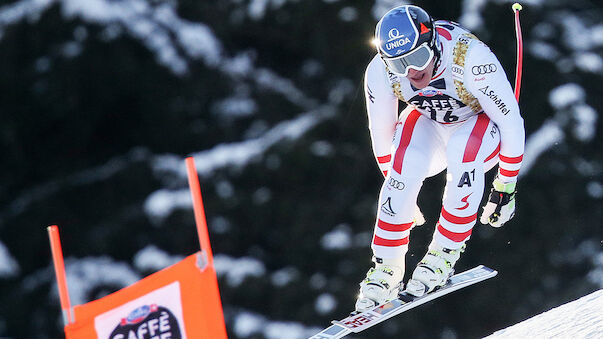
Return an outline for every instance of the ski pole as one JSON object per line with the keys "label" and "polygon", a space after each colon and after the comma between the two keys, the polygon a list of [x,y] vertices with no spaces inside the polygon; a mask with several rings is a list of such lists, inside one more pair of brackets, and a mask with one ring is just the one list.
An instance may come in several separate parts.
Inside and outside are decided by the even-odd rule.
{"label": "ski pole", "polygon": [[517,101],[519,101],[520,90],[521,86],[522,68],[522,63],[523,45],[521,29],[519,15],[519,11],[522,11],[522,7],[519,3],[515,3],[511,6],[514,12],[515,22],[515,26],[517,45],[517,56],[516,75],[514,93]]}

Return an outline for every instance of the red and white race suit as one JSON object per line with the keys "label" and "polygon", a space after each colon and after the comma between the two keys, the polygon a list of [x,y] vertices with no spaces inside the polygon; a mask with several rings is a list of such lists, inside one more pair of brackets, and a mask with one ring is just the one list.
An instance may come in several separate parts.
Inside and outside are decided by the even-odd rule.
{"label": "red and white race suit", "polygon": [[[435,74],[426,88],[416,90],[406,78],[389,71],[378,55],[374,57],[367,67],[365,75],[365,92],[370,132],[374,155],[385,178],[380,194],[377,217],[372,244],[374,255],[380,258],[398,258],[407,252],[410,230],[414,224],[414,212],[418,194],[425,178],[435,175],[447,168],[447,177],[441,212],[433,239],[445,248],[458,249],[469,239],[477,218],[478,210],[485,188],[485,173],[499,163],[498,176],[503,182],[515,182],[523,157],[525,139],[524,124],[512,88],[498,59],[487,46],[466,30],[454,23],[446,21],[436,21],[442,54]],[[399,114],[399,101],[405,102],[408,106]]]}

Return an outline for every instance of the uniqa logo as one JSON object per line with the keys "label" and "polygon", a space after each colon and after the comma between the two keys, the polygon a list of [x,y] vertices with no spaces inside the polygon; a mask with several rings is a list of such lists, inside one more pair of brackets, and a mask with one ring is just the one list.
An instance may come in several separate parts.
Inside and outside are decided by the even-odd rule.
{"label": "uniqa logo", "polygon": [[388,37],[389,37],[385,46],[387,50],[389,50],[403,46],[411,42],[409,38],[404,36],[405,35],[400,35],[400,31],[396,28],[392,28],[388,33]]}

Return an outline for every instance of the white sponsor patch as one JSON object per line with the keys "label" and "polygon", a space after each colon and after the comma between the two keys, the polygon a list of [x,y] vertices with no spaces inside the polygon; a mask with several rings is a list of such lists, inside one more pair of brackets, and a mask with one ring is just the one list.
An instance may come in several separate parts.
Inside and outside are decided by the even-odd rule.
{"label": "white sponsor patch", "polygon": [[168,338],[172,339],[181,338],[186,339],[181,301],[180,284],[176,281],[104,313],[95,317],[94,322],[97,335],[99,339],[126,339],[135,338],[139,339],[154,338]]}

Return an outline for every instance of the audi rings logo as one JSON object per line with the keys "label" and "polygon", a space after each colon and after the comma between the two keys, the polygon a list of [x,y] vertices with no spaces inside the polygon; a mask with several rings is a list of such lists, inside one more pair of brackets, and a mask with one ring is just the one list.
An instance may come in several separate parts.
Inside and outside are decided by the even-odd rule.
{"label": "audi rings logo", "polygon": [[392,178],[390,178],[388,182],[388,185],[398,190],[402,190],[405,188],[405,184],[403,182],[396,180]]}
{"label": "audi rings logo", "polygon": [[464,69],[462,67],[455,65],[453,65],[452,68],[452,72],[460,75],[464,75]]}
{"label": "audi rings logo", "polygon": [[475,75],[480,75],[485,74],[492,73],[497,71],[497,66],[494,64],[490,63],[490,64],[481,65],[473,66],[472,69],[472,73]]}

